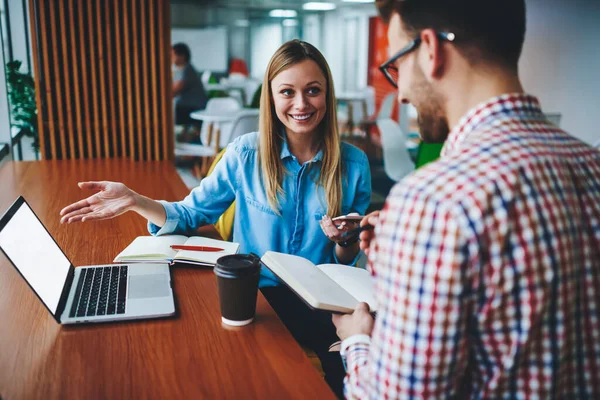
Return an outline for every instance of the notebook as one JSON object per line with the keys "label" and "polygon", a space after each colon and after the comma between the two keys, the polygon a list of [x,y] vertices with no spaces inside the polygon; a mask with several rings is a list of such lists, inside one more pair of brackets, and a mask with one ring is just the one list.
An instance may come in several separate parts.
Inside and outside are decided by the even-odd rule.
{"label": "notebook", "polygon": [[[139,236],[119,254],[115,257],[114,262],[124,262],[128,263],[149,262],[153,263],[160,262],[173,264],[174,263],[182,263],[212,267],[216,264],[217,259],[223,256],[237,253],[239,249],[239,244],[237,243],[196,236],[190,237],[179,235],[168,235],[164,236]],[[200,246],[220,248],[224,251],[211,252],[203,251],[175,250],[171,249],[170,245]]]}
{"label": "notebook", "polygon": [[118,321],[132,319],[145,319],[171,316],[175,314],[175,308],[169,268],[167,264],[98,265],[79,267],[75,268],[23,197],[19,197],[0,219],[0,248],[58,323],[65,324]]}
{"label": "notebook", "polygon": [[316,265],[303,257],[275,252],[267,251],[260,260],[277,276],[311,308],[342,313],[352,313],[359,302],[366,302],[370,307],[371,311],[376,311],[374,280],[370,273],[366,270],[350,266],[338,264],[324,264]]}

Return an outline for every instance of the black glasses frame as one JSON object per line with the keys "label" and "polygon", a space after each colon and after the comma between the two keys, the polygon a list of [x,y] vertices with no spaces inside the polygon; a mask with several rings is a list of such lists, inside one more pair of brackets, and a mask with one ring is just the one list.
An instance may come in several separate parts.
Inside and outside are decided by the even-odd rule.
{"label": "black glasses frame", "polygon": [[[384,75],[390,83],[396,88],[398,88],[397,82],[394,79],[388,70],[391,69],[397,71],[399,70],[395,65],[396,61],[401,57],[415,50],[421,43],[421,38],[419,33],[419,36],[408,44],[407,46],[400,50],[384,63],[379,66],[379,69]],[[451,42],[455,41],[455,37],[454,33],[448,32],[441,32],[436,34],[439,39]]]}

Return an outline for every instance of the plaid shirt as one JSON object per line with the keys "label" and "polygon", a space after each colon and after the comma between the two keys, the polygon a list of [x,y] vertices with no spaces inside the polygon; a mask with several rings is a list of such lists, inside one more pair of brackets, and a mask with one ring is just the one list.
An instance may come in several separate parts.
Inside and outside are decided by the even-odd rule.
{"label": "plaid shirt", "polygon": [[508,94],[493,99],[471,110],[450,133],[439,160],[417,171],[393,187],[376,228],[369,265],[377,281],[378,315],[370,341],[348,338],[341,348],[347,359],[346,396],[350,398],[389,398],[600,399],[600,153],[546,121],[536,98],[521,94]]}

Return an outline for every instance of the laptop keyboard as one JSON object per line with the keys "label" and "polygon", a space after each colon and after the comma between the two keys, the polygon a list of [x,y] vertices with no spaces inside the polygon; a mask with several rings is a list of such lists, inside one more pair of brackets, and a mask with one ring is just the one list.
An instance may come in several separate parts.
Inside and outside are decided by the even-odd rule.
{"label": "laptop keyboard", "polygon": [[78,281],[75,295],[69,315],[71,317],[95,316],[121,314],[125,313],[128,267],[126,266],[111,266],[99,268],[83,268]]}

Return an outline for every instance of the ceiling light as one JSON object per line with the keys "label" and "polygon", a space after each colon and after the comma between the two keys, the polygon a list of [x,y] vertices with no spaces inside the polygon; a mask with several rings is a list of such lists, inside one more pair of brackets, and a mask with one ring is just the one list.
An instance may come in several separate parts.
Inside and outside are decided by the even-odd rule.
{"label": "ceiling light", "polygon": [[294,18],[297,16],[297,12],[294,10],[276,9],[269,11],[269,16],[273,17],[290,18]]}
{"label": "ceiling light", "polygon": [[320,2],[309,2],[303,4],[303,8],[304,10],[313,11],[323,11],[334,10],[336,7],[336,5],[332,3]]}
{"label": "ceiling light", "polygon": [[354,3],[372,3],[376,0],[342,0],[343,2]]}

